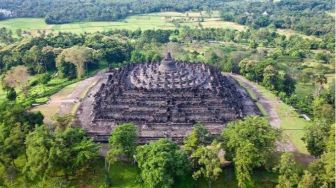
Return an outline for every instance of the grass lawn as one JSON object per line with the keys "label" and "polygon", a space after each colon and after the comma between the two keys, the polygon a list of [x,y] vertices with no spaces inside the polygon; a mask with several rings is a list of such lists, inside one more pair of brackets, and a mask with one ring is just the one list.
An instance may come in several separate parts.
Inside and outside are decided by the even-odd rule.
{"label": "grass lawn", "polygon": [[12,29],[14,32],[16,29],[29,30],[36,30],[40,29],[42,30],[49,29],[47,28],[51,26],[49,25],[47,25],[44,21],[44,19],[38,18],[16,18],[14,19],[10,19],[2,20],[0,23],[0,27],[6,27]]}
{"label": "grass lawn", "polygon": [[310,83],[306,83],[298,82],[296,85],[295,94],[296,94],[301,97],[304,97],[308,95],[308,94],[312,94],[314,92],[315,88],[315,86],[314,85]]}
{"label": "grass lawn", "polygon": [[266,110],[262,104],[257,100],[257,97],[255,93],[249,88],[244,88],[247,92],[248,94],[253,100],[257,106],[263,116],[267,117],[268,115],[267,111]]}
{"label": "grass lawn", "polygon": [[[280,126],[286,136],[288,136],[289,140],[291,140],[298,150],[300,152],[304,154],[308,154],[305,143],[301,140],[304,134],[304,130],[302,130],[312,122],[308,121],[304,120],[306,119],[301,118],[294,108],[282,102],[281,102],[276,105],[276,110],[281,120]],[[257,87],[262,94],[269,100],[277,100],[277,96],[265,88],[261,86],[257,85]]]}

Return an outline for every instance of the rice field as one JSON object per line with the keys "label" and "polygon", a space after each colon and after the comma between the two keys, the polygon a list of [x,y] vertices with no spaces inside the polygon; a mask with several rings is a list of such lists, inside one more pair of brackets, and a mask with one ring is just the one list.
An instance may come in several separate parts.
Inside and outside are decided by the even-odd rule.
{"label": "rice field", "polygon": [[0,21],[0,27],[5,27],[11,29],[14,34],[16,30],[19,29],[30,32],[33,34],[39,31],[44,31],[48,33],[53,32],[57,32],[90,33],[100,31],[107,31],[115,29],[125,29],[134,30],[139,29],[143,30],[154,29],[176,29],[178,26],[172,23],[173,20],[178,20],[180,26],[199,27],[199,19],[202,15],[203,20],[204,21],[200,22],[203,28],[227,28],[232,29],[243,30],[247,27],[231,22],[227,22],[220,20],[218,12],[214,11],[210,15],[205,12],[187,12],[183,13],[175,12],[167,12],[155,13],[132,16],[130,16],[123,20],[118,21],[104,22],[80,22],[65,24],[52,24],[50,25],[46,24],[43,18],[19,18],[11,19]]}

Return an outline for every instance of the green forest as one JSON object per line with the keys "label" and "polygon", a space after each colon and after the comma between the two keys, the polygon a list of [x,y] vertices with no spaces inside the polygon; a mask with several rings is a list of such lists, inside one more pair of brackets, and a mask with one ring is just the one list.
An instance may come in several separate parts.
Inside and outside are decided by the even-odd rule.
{"label": "green forest", "polygon": [[[14,31],[0,25],[0,187],[157,187],[296,187],[335,187],[335,32],[335,17],[329,14],[336,8],[331,0],[311,0],[251,1],[247,3],[231,0],[188,0],[184,1],[168,0],[121,1],[117,0],[102,1],[98,0],[67,1],[63,0],[18,0],[12,1],[0,0],[0,19],[25,18],[44,18],[47,24],[61,24],[82,21],[113,21],[123,19],[131,15],[170,11],[182,12],[189,11],[205,11],[210,15],[215,11],[219,11],[221,20],[246,25],[247,29],[241,30],[221,28],[193,28],[182,24],[173,29],[115,29],[107,31],[86,33],[56,32],[40,32],[36,34],[19,29]],[[293,121],[291,127],[272,128],[267,120],[268,114],[261,107],[262,116],[253,116],[229,123],[219,136],[212,136],[201,123],[195,124],[191,133],[178,145],[168,139],[160,139],[144,145],[137,145],[136,126],[130,122],[121,124],[111,135],[108,143],[103,146],[95,142],[75,123],[73,115],[54,115],[52,124],[45,123],[46,114],[32,110],[37,106],[48,103],[53,95],[102,71],[134,63],[160,61],[168,50],[176,59],[192,63],[203,62],[228,73],[239,75],[265,89],[268,96],[275,96],[284,105],[293,108],[297,118],[286,116],[284,122]],[[303,148],[297,152],[278,152],[275,144],[289,136],[287,131],[297,131],[301,136],[297,139],[303,145],[294,145]],[[289,29],[301,33],[287,36],[281,34],[275,29]],[[309,161],[300,160],[302,156],[311,157]],[[106,149],[106,157],[100,154],[101,149]],[[196,21],[202,24],[202,15]],[[252,92],[248,91],[252,98],[257,101]],[[225,150],[225,155],[221,157],[220,152]]]}

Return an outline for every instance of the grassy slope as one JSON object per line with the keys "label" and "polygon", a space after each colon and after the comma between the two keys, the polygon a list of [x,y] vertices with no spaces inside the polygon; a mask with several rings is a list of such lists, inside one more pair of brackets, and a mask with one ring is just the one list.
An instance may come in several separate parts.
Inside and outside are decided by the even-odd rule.
{"label": "grassy slope", "polygon": [[[306,154],[308,154],[305,143],[300,139],[303,137],[304,133],[303,129],[310,124],[310,122],[303,119],[303,118],[299,117],[299,115],[294,109],[294,108],[282,102],[279,102],[277,106],[276,110],[281,120],[280,126],[283,131],[288,138],[290,139],[297,148],[299,152]],[[265,88],[261,86],[257,85],[258,88],[261,93],[269,100],[277,100],[277,97],[271,92]]]}
{"label": "grassy slope", "polygon": [[[276,111],[278,115],[281,120],[280,124],[280,128],[283,130],[284,136],[285,137],[287,138],[293,143],[300,153],[304,154],[308,154],[305,143],[303,142],[301,138],[303,137],[304,133],[304,127],[309,126],[310,122],[303,119],[303,118],[299,117],[299,115],[295,110],[294,108],[286,104],[281,101],[281,102],[276,105]],[[264,97],[270,101],[274,101],[278,100],[276,95],[262,86],[255,84],[259,91]],[[256,104],[263,115],[267,117],[268,116],[267,112],[263,106],[258,102],[256,102]],[[256,94],[251,89],[247,88],[245,88],[252,99],[256,99]]]}

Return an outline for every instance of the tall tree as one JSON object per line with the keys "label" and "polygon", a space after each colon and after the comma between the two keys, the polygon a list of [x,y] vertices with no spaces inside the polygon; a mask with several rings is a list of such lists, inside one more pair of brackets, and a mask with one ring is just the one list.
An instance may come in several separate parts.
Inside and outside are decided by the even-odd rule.
{"label": "tall tree", "polygon": [[273,90],[277,88],[278,80],[278,73],[276,69],[271,65],[268,65],[264,70],[263,75],[263,79],[262,84],[266,87],[271,90]]}
{"label": "tall tree", "polygon": [[10,86],[7,92],[6,97],[6,98],[11,101],[12,101],[16,100],[17,95],[15,89],[11,87]]}
{"label": "tall tree", "polygon": [[29,75],[27,67],[23,66],[20,65],[13,68],[7,72],[3,80],[7,86],[14,88],[17,88],[22,89],[23,92],[27,97],[28,93],[29,84],[30,75]]}
{"label": "tall tree", "polygon": [[329,136],[325,139],[324,139],[326,146],[326,148],[323,154],[318,158],[309,164],[308,168],[305,172],[299,184],[299,188],[308,187],[335,187],[335,125],[332,125],[329,131]]}
{"label": "tall tree", "polygon": [[203,124],[199,123],[198,123],[194,125],[192,130],[190,134],[186,136],[183,142],[184,142],[184,145],[183,145],[185,152],[186,150],[189,154],[196,150],[197,150],[197,148],[208,143],[211,143],[212,137],[211,139],[211,135],[208,131],[204,126]]}
{"label": "tall tree", "polygon": [[233,158],[235,170],[236,177],[238,181],[238,186],[242,188],[251,187],[253,187],[253,183],[251,175],[252,175],[253,166],[255,165],[253,160],[250,154],[255,154],[256,150],[252,143],[244,142],[246,143],[242,143],[241,147],[237,148],[237,150],[234,158]]}
{"label": "tall tree", "polygon": [[332,124],[334,121],[334,113],[335,115],[334,109],[332,105],[327,103],[325,99],[324,99],[320,96],[321,97],[316,97],[314,98],[312,106],[314,119],[317,121],[325,122],[329,124]]}
{"label": "tall tree", "polygon": [[199,146],[196,151],[192,152],[191,158],[195,159],[197,162],[198,167],[194,170],[193,175],[192,175],[194,179],[199,179],[200,177],[204,177],[208,182],[208,187],[211,188],[211,183],[216,180],[222,171],[222,170],[220,166],[220,162],[218,156],[219,148],[214,144],[211,145],[206,147],[207,146]]}
{"label": "tall tree", "polygon": [[52,118],[55,122],[54,121],[54,126],[58,129],[65,130],[66,128],[71,126],[74,118],[74,116],[70,114],[61,115],[57,113],[58,114],[55,114]]}
{"label": "tall tree", "polygon": [[117,161],[119,157],[123,155],[129,158],[130,158],[134,155],[136,146],[137,130],[134,124],[130,123],[126,123],[120,125],[113,130],[111,135],[109,139],[109,150],[108,150],[106,158],[110,165]]}
{"label": "tall tree", "polygon": [[316,95],[319,96],[321,92],[322,88],[323,90],[323,85],[327,83],[327,79],[324,74],[320,73],[322,74],[318,74],[314,76],[315,80],[315,83],[317,87],[317,91]]}
{"label": "tall tree", "polygon": [[329,135],[330,125],[322,121],[315,121],[314,123],[310,125],[305,128],[305,133],[302,139],[306,143],[308,152],[316,157],[318,157],[322,155],[325,152],[326,148],[326,139],[327,139]]}
{"label": "tall tree", "polygon": [[90,48],[82,46],[74,46],[70,48],[68,48],[63,50],[61,54],[58,55],[57,59],[57,63],[58,67],[62,66],[62,63],[70,63],[76,66],[77,76],[79,78],[83,77],[86,73],[88,70],[88,65],[89,63],[93,63],[95,61],[94,56],[94,50]]}
{"label": "tall tree", "polygon": [[300,177],[300,172],[298,167],[295,161],[294,156],[292,153],[283,153],[281,156],[279,164],[276,168],[277,172],[279,173],[278,182],[280,188],[286,188],[297,187]]}
{"label": "tall tree", "polygon": [[316,177],[307,170],[305,170],[301,180],[300,181],[298,185],[298,188],[314,188],[319,186],[317,185],[316,184]]}
{"label": "tall tree", "polygon": [[98,155],[99,145],[94,143],[93,141],[85,136],[84,130],[77,128],[73,128],[69,127],[64,130],[57,129],[54,133],[43,125],[37,129],[29,134],[26,141],[27,151],[27,160],[25,168],[25,171],[32,180],[39,177],[47,178],[54,177],[61,175],[67,180],[71,177],[81,175],[78,173],[87,170]]}
{"label": "tall tree", "polygon": [[26,112],[24,107],[20,104],[9,102],[1,102],[0,105],[0,165],[4,166],[6,170],[18,170],[17,166],[15,161],[25,152],[25,145],[24,145],[26,134],[30,131],[34,130],[36,126],[42,124],[43,118],[40,113]]}
{"label": "tall tree", "polygon": [[275,149],[275,142],[280,138],[280,134],[279,130],[272,128],[269,124],[266,119],[256,116],[249,116],[244,119],[229,123],[227,127],[223,131],[222,135],[223,141],[223,148],[225,151],[225,158],[234,162],[236,171],[235,171],[238,181],[241,187],[247,186],[251,180],[250,176],[251,170],[255,167],[259,167],[266,164],[266,163]]}
{"label": "tall tree", "polygon": [[167,139],[162,139],[142,146],[138,146],[136,150],[136,156],[135,158],[141,171],[141,177],[147,186],[152,188],[157,187],[161,187],[165,188],[172,187],[175,181],[174,181],[176,177],[181,177],[186,174],[189,166],[188,164],[187,156],[184,151],[180,150],[178,145]]}
{"label": "tall tree", "polygon": [[28,134],[25,144],[26,144],[26,151],[27,161],[23,170],[26,175],[31,179],[43,179],[48,177],[53,171],[50,167],[49,163],[51,162],[50,155],[50,149],[53,147],[55,138],[50,129],[49,129],[45,126],[41,126],[37,128],[32,132]]}
{"label": "tall tree", "polygon": [[25,135],[21,128],[20,124],[18,123],[11,124],[1,123],[0,126],[0,163],[4,166],[6,170],[12,168],[16,168],[15,160],[23,153],[25,149],[24,144]]}

